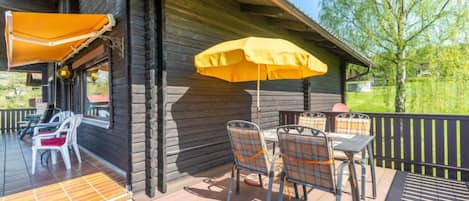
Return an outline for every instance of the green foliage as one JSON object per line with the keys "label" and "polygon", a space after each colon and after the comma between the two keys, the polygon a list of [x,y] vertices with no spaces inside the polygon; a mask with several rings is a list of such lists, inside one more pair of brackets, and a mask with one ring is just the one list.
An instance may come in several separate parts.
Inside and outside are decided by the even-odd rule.
{"label": "green foliage", "polygon": [[[321,11],[320,15],[321,23],[326,26],[329,30],[371,57],[376,65],[371,72],[368,79],[381,80],[388,86],[396,85],[399,90],[393,89],[386,89],[386,98],[392,99],[391,93],[396,97],[395,110],[405,110],[405,107],[398,107],[402,101],[406,106],[405,101],[415,102],[413,95],[405,90],[412,90],[412,86],[406,87],[406,79],[410,77],[426,76],[436,80],[451,80],[462,83],[469,79],[468,37],[469,23],[469,1],[461,0],[445,0],[441,1],[429,0],[323,0],[321,4]],[[350,66],[348,72],[359,69],[354,66]],[[412,111],[408,107],[406,111]]]}
{"label": "green foliage", "polygon": [[0,72],[0,109],[17,108],[26,108],[30,106],[28,100],[32,98],[40,98],[42,93],[41,88],[35,88],[24,85],[26,84],[26,73],[2,72]]}

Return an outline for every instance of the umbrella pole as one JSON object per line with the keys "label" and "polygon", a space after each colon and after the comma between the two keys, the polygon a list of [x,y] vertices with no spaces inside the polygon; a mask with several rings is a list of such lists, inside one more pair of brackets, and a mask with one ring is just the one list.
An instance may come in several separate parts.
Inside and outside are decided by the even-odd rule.
{"label": "umbrella pole", "polygon": [[256,112],[257,120],[257,124],[260,125],[260,64],[256,65],[258,66],[258,70],[257,83],[257,103]]}

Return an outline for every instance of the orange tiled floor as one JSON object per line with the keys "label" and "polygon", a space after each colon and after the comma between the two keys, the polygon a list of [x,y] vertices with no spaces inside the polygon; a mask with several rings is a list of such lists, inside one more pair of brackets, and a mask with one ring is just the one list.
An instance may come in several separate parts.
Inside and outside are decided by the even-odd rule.
{"label": "orange tiled floor", "polygon": [[80,200],[87,201],[113,200],[117,201],[126,200],[131,200],[131,194],[126,191],[126,189],[121,186],[103,173],[95,173],[89,175],[83,176],[73,179],[45,186],[22,192],[10,195],[0,198],[0,201],[8,201],[12,200],[19,201],[56,201],[65,200],[76,201]]}

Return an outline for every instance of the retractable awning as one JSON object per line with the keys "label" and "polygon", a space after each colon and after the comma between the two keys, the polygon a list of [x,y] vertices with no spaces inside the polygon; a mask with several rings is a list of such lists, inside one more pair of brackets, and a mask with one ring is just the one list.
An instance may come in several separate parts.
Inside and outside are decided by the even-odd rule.
{"label": "retractable awning", "polygon": [[77,14],[18,12],[8,11],[4,13],[6,18],[5,29],[6,48],[9,67],[21,66],[29,64],[51,62],[57,62],[62,63],[71,57],[94,40],[106,32],[111,30],[115,23],[113,16],[109,14]]}

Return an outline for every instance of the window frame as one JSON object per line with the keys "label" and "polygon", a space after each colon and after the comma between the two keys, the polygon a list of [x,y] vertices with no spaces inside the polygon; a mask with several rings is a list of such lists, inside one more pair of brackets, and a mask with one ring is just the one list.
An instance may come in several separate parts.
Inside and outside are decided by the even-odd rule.
{"label": "window frame", "polygon": [[[83,123],[103,128],[108,129],[112,128],[114,119],[113,104],[113,91],[112,60],[109,46],[102,44],[101,45],[91,50],[90,49],[90,54],[95,50],[104,46],[104,52],[93,56],[80,64],[79,66],[75,66],[74,69],[76,71],[79,84],[79,103],[78,107],[80,112],[84,114]],[[86,88],[86,79],[87,70],[105,63],[108,63],[109,73],[108,79],[109,85],[109,117],[107,120],[89,116],[85,116],[85,108]],[[81,58],[87,57],[89,55],[85,55]]]}

